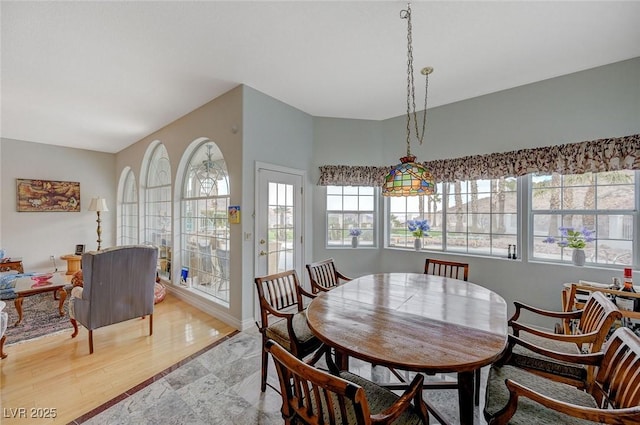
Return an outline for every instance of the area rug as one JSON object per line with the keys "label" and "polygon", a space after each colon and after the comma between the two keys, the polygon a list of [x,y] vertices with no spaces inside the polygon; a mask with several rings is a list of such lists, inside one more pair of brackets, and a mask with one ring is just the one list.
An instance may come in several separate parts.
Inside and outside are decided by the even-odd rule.
{"label": "area rug", "polygon": [[24,297],[22,306],[23,314],[22,322],[17,326],[14,325],[18,319],[18,315],[13,300],[5,300],[6,306],[3,311],[7,311],[9,318],[6,333],[6,345],[9,345],[50,335],[72,328],[68,315],[68,302],[69,298],[65,299],[64,308],[65,315],[61,317],[58,310],[59,300],[55,300],[52,292],[48,292],[27,297]]}

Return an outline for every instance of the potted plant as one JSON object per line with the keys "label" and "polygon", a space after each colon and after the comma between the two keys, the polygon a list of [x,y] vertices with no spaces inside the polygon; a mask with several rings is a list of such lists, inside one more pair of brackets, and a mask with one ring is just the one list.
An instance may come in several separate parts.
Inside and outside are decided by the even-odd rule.
{"label": "potted plant", "polygon": [[561,226],[563,227],[559,227],[560,233],[560,240],[556,240],[552,235],[543,240],[544,243],[555,243],[562,248],[573,248],[572,261],[575,266],[583,266],[586,258],[584,250],[586,244],[595,240],[594,235],[595,231],[583,227],[578,230],[572,227]]}
{"label": "potted plant", "polygon": [[428,220],[424,219],[408,220],[407,223],[408,230],[412,232],[412,234],[415,238],[414,243],[414,249],[418,252],[421,248],[422,242],[422,238],[429,235],[426,233],[430,230],[430,226]]}
{"label": "potted plant", "polygon": [[361,234],[362,232],[360,228],[354,227],[349,230],[349,234],[352,238],[352,246],[353,248],[357,248],[358,244],[358,238]]}

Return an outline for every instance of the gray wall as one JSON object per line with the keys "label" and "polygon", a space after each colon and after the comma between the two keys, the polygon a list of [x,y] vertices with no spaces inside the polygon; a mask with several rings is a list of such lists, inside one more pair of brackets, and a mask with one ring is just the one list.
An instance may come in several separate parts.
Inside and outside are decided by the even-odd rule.
{"label": "gray wall", "polygon": [[[488,153],[622,136],[640,133],[640,58],[630,60],[431,109],[428,116],[428,133],[422,146],[412,143],[412,151],[420,161]],[[430,257],[470,262],[470,280],[498,292],[511,304],[515,298],[550,308],[560,308],[560,289],[563,283],[580,279],[609,282],[612,276],[621,274],[621,270],[612,270],[528,262],[524,258],[516,261],[469,256],[384,249],[326,249],[325,244],[325,218],[316,217],[314,225],[313,261],[334,256],[345,273],[356,276],[376,271],[422,271],[425,257]],[[331,164],[368,165],[394,165],[405,152],[406,118],[402,115],[379,123],[371,122],[314,118],[314,167]],[[325,211],[325,189],[316,185],[314,189],[314,211]],[[437,87],[437,72],[430,79],[430,87]],[[527,233],[525,219],[521,232]],[[379,247],[384,245],[380,234]]]}
{"label": "gray wall", "polygon": [[[58,258],[62,255],[74,253],[76,244],[85,244],[87,250],[97,250],[96,213],[87,210],[92,197],[99,196],[106,198],[109,211],[101,214],[102,246],[110,246],[114,244],[116,207],[115,198],[115,156],[110,154],[7,139],[2,139],[1,171],[0,180],[1,187],[0,226],[2,238],[0,244],[10,257],[22,257],[25,270],[32,271],[54,271],[50,256],[55,255],[57,265],[60,270],[66,269],[66,262]],[[80,181],[81,212],[17,212],[16,203],[16,182],[17,178],[69,181]]]}
{"label": "gray wall", "polygon": [[[190,153],[203,138],[210,139],[218,145],[226,161],[230,179],[231,205],[239,205],[243,197],[244,172],[238,164],[242,164],[243,148],[242,87],[238,86],[128,147],[116,155],[116,169],[118,177],[126,167],[130,167],[134,172],[140,186],[144,188],[144,182],[146,171],[142,166],[150,152],[152,146],[159,142],[164,143],[170,160],[173,185],[172,189],[174,202],[172,229],[174,239],[172,257],[174,264],[172,268],[173,280],[177,282],[180,270],[178,266],[180,259],[180,240],[174,236],[180,232],[180,202],[184,169]],[[241,260],[242,230],[239,225],[231,225],[230,277],[232,281],[230,288],[230,304],[228,308],[219,304],[205,300],[182,287],[173,286],[169,287],[177,296],[239,328],[243,310],[242,305],[243,290],[239,283],[243,268]],[[140,214],[144,215],[144,199],[140,198]],[[144,222],[140,222],[139,228],[144,230]]]}
{"label": "gray wall", "polygon": [[[252,214],[255,210],[255,161],[300,170],[308,170],[312,168],[313,146],[313,124],[312,117],[280,101],[244,85],[243,108],[244,127],[243,150],[244,195],[242,202],[242,222],[243,232],[250,233],[251,237],[243,242],[242,250],[243,308],[243,322],[253,327],[255,289],[253,281],[255,274],[255,262],[256,254],[259,250],[255,240],[255,222]],[[304,196],[305,221],[303,232],[306,253],[311,251],[313,214],[311,196]],[[315,182],[310,180],[307,172],[308,180],[305,184],[305,193],[311,193]]]}

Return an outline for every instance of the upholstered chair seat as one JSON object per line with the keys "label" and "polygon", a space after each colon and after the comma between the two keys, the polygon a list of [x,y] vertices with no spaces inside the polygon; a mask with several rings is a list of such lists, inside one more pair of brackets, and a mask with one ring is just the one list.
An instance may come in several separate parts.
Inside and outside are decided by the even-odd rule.
{"label": "upholstered chair seat", "polygon": [[[510,379],[556,400],[591,408],[596,408],[597,404],[590,394],[567,384],[553,381],[513,366],[506,365],[502,367],[494,367],[490,369],[487,385],[487,393],[491,396],[486,399],[485,415],[493,416],[509,402],[509,392],[504,380]],[[539,404],[531,400],[524,398],[518,402],[518,408],[513,417],[509,420],[509,424],[516,425],[532,425],[531,418],[536,417],[536,425],[554,425],[561,424],[574,425],[597,424],[590,421],[572,417],[555,410],[541,409]]]}
{"label": "upholstered chair seat", "polygon": [[[363,388],[365,393],[371,415],[375,415],[380,413],[391,407],[398,399],[398,395],[385,388],[378,385],[360,376],[347,371],[342,371],[338,374],[341,378],[353,383]],[[408,425],[421,424],[422,420],[412,404],[407,410],[403,412],[401,416],[393,422],[393,425]],[[352,424],[356,423],[353,410],[348,410],[350,415],[346,423]]]}
{"label": "upholstered chair seat", "polygon": [[[310,352],[319,345],[317,339],[311,332],[307,324],[306,313],[306,309],[305,311],[294,313],[292,320],[293,329],[296,339],[304,352]],[[266,337],[272,339],[289,351],[292,351],[291,343],[291,339],[289,335],[288,328],[286,320],[282,320],[275,322],[265,329]]]}
{"label": "upholstered chair seat", "polygon": [[[573,380],[584,382],[587,378],[587,368],[583,365],[552,359],[548,357],[530,350],[519,345],[513,347],[510,364],[526,369],[532,369],[542,371]],[[569,354],[579,354],[576,344],[553,340],[524,332],[520,332],[520,337],[525,340],[537,346],[545,348],[549,350]]]}

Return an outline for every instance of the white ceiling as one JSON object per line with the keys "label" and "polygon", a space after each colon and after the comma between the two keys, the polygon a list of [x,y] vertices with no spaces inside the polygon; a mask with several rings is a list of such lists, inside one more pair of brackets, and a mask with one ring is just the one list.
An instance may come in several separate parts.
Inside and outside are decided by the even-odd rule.
{"label": "white ceiling", "polygon": [[[313,1],[85,2],[11,2],[1,0],[1,137],[115,153],[239,84],[245,84],[312,115],[379,120],[406,113],[406,21],[398,17],[405,1]],[[566,74],[640,56],[640,1],[553,1],[467,1],[413,1],[412,6],[415,69],[430,65],[436,68],[429,81],[429,107],[438,106]]]}

